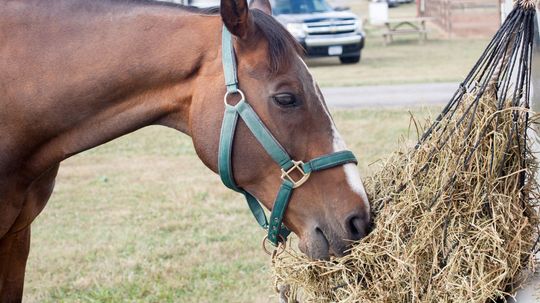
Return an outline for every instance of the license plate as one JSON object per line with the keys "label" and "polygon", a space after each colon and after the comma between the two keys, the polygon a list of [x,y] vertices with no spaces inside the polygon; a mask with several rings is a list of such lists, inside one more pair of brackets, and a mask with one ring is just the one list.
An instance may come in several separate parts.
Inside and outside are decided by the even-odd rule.
{"label": "license plate", "polygon": [[343,47],[341,46],[330,46],[328,49],[328,54],[331,56],[341,55],[343,52]]}

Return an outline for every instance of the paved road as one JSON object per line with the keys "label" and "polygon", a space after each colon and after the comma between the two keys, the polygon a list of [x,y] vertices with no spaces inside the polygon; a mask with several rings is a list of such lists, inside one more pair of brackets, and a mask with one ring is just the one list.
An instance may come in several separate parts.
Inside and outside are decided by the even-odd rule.
{"label": "paved road", "polygon": [[[536,303],[540,302],[540,272],[537,270],[527,282],[519,292],[518,290],[515,300],[509,300],[508,303]],[[540,255],[537,255],[537,261],[540,256]]]}
{"label": "paved road", "polygon": [[443,105],[447,103],[458,88],[458,83],[436,83],[432,84],[415,84],[393,85],[350,87],[321,88],[327,103],[330,107],[350,108],[365,107],[411,106],[416,105]]}
{"label": "paved road", "polygon": [[540,302],[540,298],[539,289],[540,281],[538,277],[539,276],[535,276],[535,280],[533,280],[529,281],[527,285],[520,291],[518,293],[515,300],[511,300],[507,302],[511,303],[536,303]]}

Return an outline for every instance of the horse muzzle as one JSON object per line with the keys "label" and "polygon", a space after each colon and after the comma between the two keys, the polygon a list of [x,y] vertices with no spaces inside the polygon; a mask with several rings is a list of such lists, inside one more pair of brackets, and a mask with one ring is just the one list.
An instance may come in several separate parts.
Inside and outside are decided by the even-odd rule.
{"label": "horse muzzle", "polygon": [[313,226],[308,232],[303,234],[300,238],[299,249],[311,259],[316,260],[327,260],[332,256],[340,257],[345,255],[353,243],[365,237],[371,230],[372,226],[369,215],[361,214],[350,214],[338,228],[334,228],[317,225]]}

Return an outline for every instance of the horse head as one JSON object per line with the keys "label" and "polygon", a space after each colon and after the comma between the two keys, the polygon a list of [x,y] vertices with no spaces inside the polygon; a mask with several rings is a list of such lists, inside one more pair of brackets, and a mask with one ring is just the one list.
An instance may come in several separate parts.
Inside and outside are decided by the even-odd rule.
{"label": "horse head", "polygon": [[[323,170],[311,172],[311,168],[306,168],[309,161],[327,155],[343,156],[346,146],[335,125],[319,88],[303,61],[301,48],[288,31],[271,16],[271,6],[267,0],[253,0],[249,8],[246,0],[221,0],[221,24],[226,28],[222,44],[230,43],[232,49],[218,48],[210,67],[201,69],[200,73],[209,75],[196,88],[191,106],[190,130],[198,156],[213,170],[222,174],[224,169],[230,169],[229,176],[233,187],[260,201],[269,211],[275,208],[284,183],[292,186],[284,209],[283,224],[300,238],[299,248],[310,257],[316,259],[326,259],[331,255],[342,256],[352,241],[361,239],[366,235],[370,220],[369,203],[356,167],[349,159]],[[265,138],[250,126],[243,115],[231,116],[232,134],[226,134],[223,111],[234,106],[239,102],[246,102],[253,111],[252,123],[259,124],[268,131],[275,140],[274,148],[281,148],[290,159],[304,162],[292,162],[280,165],[264,145]],[[232,136],[230,140],[230,161],[223,157],[223,136]],[[233,64],[234,74],[228,77],[237,85],[227,91],[225,81],[229,86],[231,81],[225,76],[230,70]],[[233,62],[229,64],[225,51],[235,50],[229,57]],[[332,161],[336,156],[324,158],[320,162]]]}

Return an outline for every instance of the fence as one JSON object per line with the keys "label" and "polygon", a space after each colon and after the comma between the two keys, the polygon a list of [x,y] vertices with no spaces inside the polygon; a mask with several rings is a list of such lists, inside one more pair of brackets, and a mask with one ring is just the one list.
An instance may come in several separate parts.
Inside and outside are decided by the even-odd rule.
{"label": "fence", "polygon": [[422,0],[419,7],[421,15],[435,18],[435,21],[451,36],[490,36],[494,34],[500,24],[501,13],[500,8],[500,0]]}

